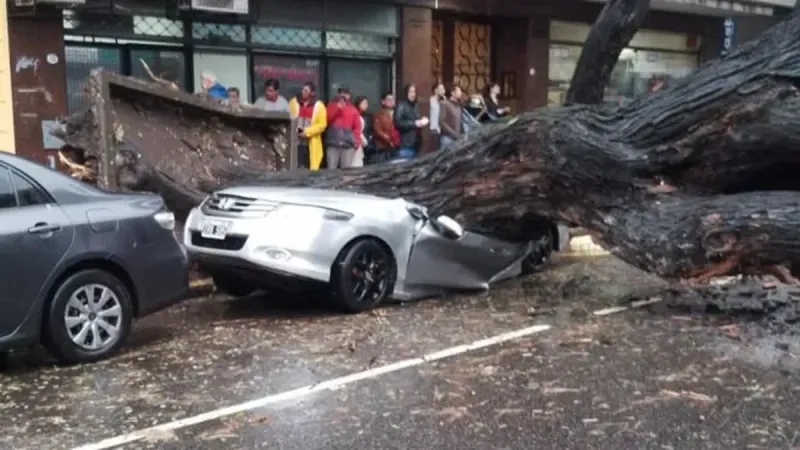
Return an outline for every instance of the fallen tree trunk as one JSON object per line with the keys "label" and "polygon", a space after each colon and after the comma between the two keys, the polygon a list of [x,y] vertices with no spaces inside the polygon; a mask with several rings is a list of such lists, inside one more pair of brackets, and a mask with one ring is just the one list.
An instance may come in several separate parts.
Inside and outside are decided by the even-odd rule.
{"label": "fallen tree trunk", "polygon": [[[575,105],[528,112],[503,125],[488,126],[443,150],[406,163],[339,171],[272,173],[245,165],[210,164],[208,177],[177,183],[200,193],[231,185],[252,184],[350,189],[391,197],[402,197],[431,208],[434,213],[451,215],[466,225],[510,239],[526,240],[533,225],[543,216],[587,228],[597,241],[628,263],[666,278],[702,280],[712,276],[741,272],[768,272],[792,281],[785,268],[800,264],[800,199],[794,175],[800,164],[800,13],[795,13],[762,36],[723,58],[706,64],[669,88],[621,107],[598,105]],[[614,30],[611,35],[593,31],[581,57],[606,72],[640,23],[647,0],[617,0],[608,5],[594,30]],[[571,91],[573,102],[596,102],[605,76],[576,73]],[[179,191],[176,186],[157,188],[161,193]],[[590,64],[579,62],[578,66],[590,70]],[[184,201],[197,201],[183,194]]]}
{"label": "fallen tree trunk", "polygon": [[488,127],[440,152],[407,163],[340,172],[334,171],[306,174],[258,174],[238,169],[221,178],[241,183],[268,184],[353,189],[389,196],[401,196],[469,224],[511,239],[525,239],[532,220],[541,215],[585,227],[616,256],[638,267],[666,278],[702,279],[727,273],[768,271],[790,280],[778,267],[799,263],[800,195],[794,192],[800,185],[793,173],[800,164],[800,14],[796,14],[726,57],[707,64],[665,90],[620,107],[584,105],[538,110],[521,116],[504,125]]}

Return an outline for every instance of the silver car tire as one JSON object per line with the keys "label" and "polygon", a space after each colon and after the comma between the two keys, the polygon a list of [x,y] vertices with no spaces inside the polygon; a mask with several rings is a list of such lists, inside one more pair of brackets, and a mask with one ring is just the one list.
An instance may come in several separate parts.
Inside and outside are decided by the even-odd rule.
{"label": "silver car tire", "polygon": [[343,249],[338,256],[334,264],[331,275],[331,289],[334,302],[338,309],[348,313],[357,313],[369,310],[378,306],[392,295],[396,278],[396,261],[390,251],[380,242],[372,238],[365,238],[353,242]]}
{"label": "silver car tire", "polygon": [[539,272],[548,266],[550,259],[555,248],[557,236],[553,236],[552,232],[550,232],[545,234],[536,240],[534,249],[530,254],[525,257],[522,263],[522,275],[526,275]]}
{"label": "silver car tire", "polygon": [[43,342],[50,352],[61,362],[67,364],[87,363],[105,359],[115,354],[126,341],[131,329],[134,311],[130,292],[119,279],[109,272],[97,269],[87,269],[71,274],[59,283],[47,305],[43,333]]}

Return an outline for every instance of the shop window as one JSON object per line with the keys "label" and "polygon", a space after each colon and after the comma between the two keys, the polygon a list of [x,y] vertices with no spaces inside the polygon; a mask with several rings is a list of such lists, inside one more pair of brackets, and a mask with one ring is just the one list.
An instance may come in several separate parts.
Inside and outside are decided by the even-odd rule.
{"label": "shop window", "polygon": [[114,14],[132,14],[152,16],[167,16],[168,2],[161,0],[113,0],[112,6]]}
{"label": "shop window", "polygon": [[[696,52],[699,48],[700,40],[695,37],[691,39],[689,35],[681,33],[641,29],[634,36],[628,45],[632,48],[646,48],[684,52]],[[556,21],[550,21],[550,38],[551,42],[572,43],[582,45],[589,33],[591,25],[584,23],[579,23]]]}
{"label": "shop window", "polygon": [[251,41],[253,44],[271,47],[302,48],[308,48],[319,49],[322,45],[322,32],[317,30],[297,28],[266,26],[255,26],[251,28]]}
{"label": "shop window", "polygon": [[182,22],[168,19],[163,17],[113,15],[84,10],[66,10],[63,14],[63,27],[71,34],[80,34],[110,36],[125,38],[147,37],[152,38],[182,38],[184,29]]}
{"label": "shop window", "polygon": [[141,16],[133,16],[133,34],[141,36],[160,37],[181,38],[184,34],[184,30],[182,22],[161,17]]}
{"label": "shop window", "polygon": [[387,61],[374,61],[333,59],[328,62],[328,91],[332,96],[339,87],[346,86],[351,90],[351,97],[364,96],[368,99],[370,111],[374,111],[379,108],[381,95],[390,88],[391,63]]}
{"label": "shop window", "polygon": [[65,10],[63,14],[63,28],[71,34],[99,35],[112,36],[133,36],[134,25],[132,16],[113,16],[109,14],[102,14],[85,10]]}
{"label": "shop window", "polygon": [[325,25],[327,29],[334,30],[384,35],[394,37],[399,36],[398,14],[395,6],[385,4],[349,1],[328,1]]}
{"label": "shop window", "polygon": [[192,24],[192,38],[210,44],[242,43],[246,42],[246,29],[244,25],[221,24],[209,23],[198,23],[196,22]]}
{"label": "shop window", "polygon": [[384,36],[357,34],[359,33],[337,32],[330,31],[326,33],[326,49],[330,50],[360,53],[387,55],[392,54],[392,39]]}
{"label": "shop window", "polygon": [[[605,101],[621,104],[648,92],[654,80],[664,81],[667,85],[673,79],[684,77],[697,67],[698,57],[696,53],[685,53],[649,50],[641,50],[626,48],[621,53],[619,61],[612,72],[609,84],[606,89]],[[548,105],[561,105],[578,61],[582,47],[567,45],[550,45]]]}
{"label": "shop window", "polygon": [[65,46],[65,58],[68,110],[69,114],[88,109],[88,104],[85,95],[86,82],[91,70],[99,67],[112,72],[121,72],[121,50],[117,48],[73,46]]}
{"label": "shop window", "polygon": [[185,86],[186,77],[185,56],[183,52],[174,50],[148,49],[140,49],[136,48],[131,50],[130,54],[131,62],[131,75],[138,78],[146,80],[151,80],[141,63],[143,59],[155,76],[174,82],[179,86]]}
{"label": "shop window", "polygon": [[226,87],[237,87],[243,99],[254,100],[249,97],[247,63],[247,59],[246,54],[202,52],[197,52],[193,53],[194,83],[196,90],[201,90],[201,79],[203,71],[209,71],[215,74],[219,82]]}
{"label": "shop window", "polygon": [[259,3],[258,13],[259,15],[258,22],[263,24],[292,26],[315,29],[321,29],[324,21],[325,11],[325,2],[317,0],[294,0],[290,1],[282,0],[261,0]]}
{"label": "shop window", "polygon": [[253,60],[253,74],[252,78],[253,92],[257,95],[262,93],[264,82],[270,78],[276,78],[280,83],[281,87],[280,92],[287,99],[298,94],[301,90],[304,83],[310,81],[317,86],[318,95],[321,99],[326,100],[326,93],[320,83],[322,75],[319,59],[297,57],[270,55],[254,55]]}

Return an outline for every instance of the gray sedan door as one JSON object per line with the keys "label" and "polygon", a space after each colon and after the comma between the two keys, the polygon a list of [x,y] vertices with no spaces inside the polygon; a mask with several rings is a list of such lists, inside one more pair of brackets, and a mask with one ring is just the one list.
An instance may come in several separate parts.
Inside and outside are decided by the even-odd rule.
{"label": "gray sedan door", "polygon": [[58,264],[68,251],[73,239],[73,227],[68,217],[46,192],[32,180],[17,170],[0,164],[0,336],[7,336],[15,331],[29,313],[34,302]]}
{"label": "gray sedan door", "polygon": [[488,285],[489,280],[522,255],[522,246],[504,242],[475,233],[467,232],[459,239],[451,239],[443,236],[429,224],[421,230],[414,243],[408,265],[406,281],[409,285],[424,286],[438,286],[447,288],[480,289]]}

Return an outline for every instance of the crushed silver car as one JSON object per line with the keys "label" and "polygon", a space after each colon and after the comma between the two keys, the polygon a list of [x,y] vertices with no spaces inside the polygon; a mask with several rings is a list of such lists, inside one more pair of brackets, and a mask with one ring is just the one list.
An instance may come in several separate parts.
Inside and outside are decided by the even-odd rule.
{"label": "crushed silver car", "polygon": [[401,199],[391,199],[345,191],[297,188],[237,187],[215,192],[189,214],[184,229],[184,243],[193,261],[212,276],[217,289],[235,296],[245,296],[259,289],[306,289],[315,284],[327,288],[338,307],[349,312],[359,312],[372,308],[389,298],[409,300],[441,295],[450,291],[487,289],[492,283],[537,270],[546,262],[552,251],[564,248],[569,239],[567,228],[550,222],[528,243],[511,243],[466,230],[453,219],[445,216],[430,217],[425,208]]}

